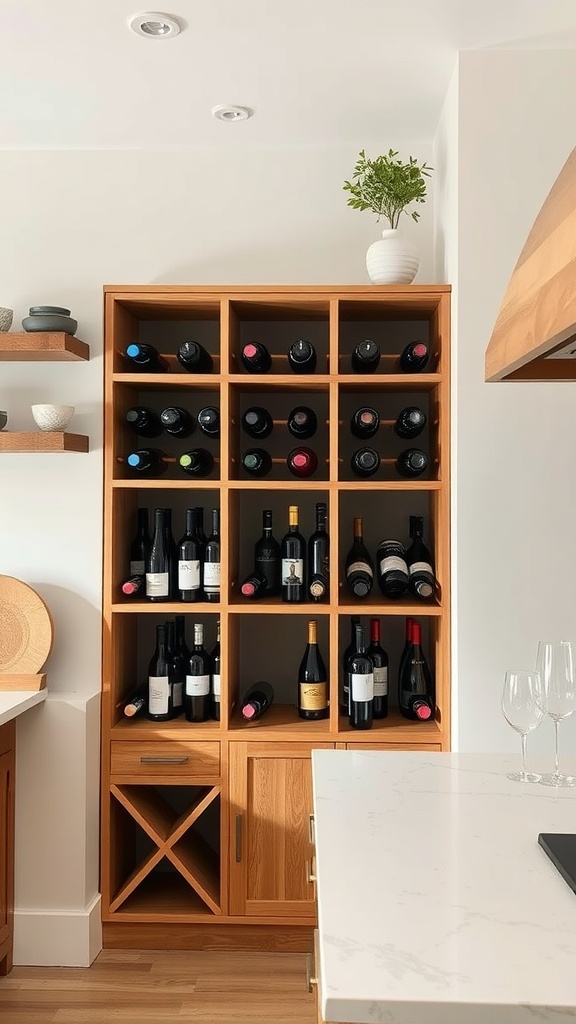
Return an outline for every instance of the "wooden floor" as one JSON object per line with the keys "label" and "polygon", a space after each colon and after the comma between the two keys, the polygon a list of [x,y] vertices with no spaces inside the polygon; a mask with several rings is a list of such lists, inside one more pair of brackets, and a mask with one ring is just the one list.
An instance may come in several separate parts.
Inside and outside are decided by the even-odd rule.
{"label": "wooden floor", "polygon": [[305,953],[280,953],[181,951],[127,951],[104,950],[89,969],[14,967],[9,976],[0,979],[0,1021],[5,1024],[151,1024],[183,1024],[190,1021],[223,1024],[315,1024],[315,996],[307,993],[305,976]]}

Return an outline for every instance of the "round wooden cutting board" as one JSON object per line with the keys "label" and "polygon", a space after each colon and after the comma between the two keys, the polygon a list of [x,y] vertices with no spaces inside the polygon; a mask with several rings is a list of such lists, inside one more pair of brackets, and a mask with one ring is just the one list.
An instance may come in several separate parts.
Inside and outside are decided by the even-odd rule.
{"label": "round wooden cutting board", "polygon": [[53,639],[53,626],[50,614],[44,602],[32,587],[13,577],[0,575],[0,674],[17,673],[35,674],[40,672],[51,651]]}

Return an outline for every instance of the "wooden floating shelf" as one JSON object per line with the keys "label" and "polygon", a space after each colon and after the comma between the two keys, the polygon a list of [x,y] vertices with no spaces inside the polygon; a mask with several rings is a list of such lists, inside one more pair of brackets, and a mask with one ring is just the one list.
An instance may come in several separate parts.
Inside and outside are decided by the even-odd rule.
{"label": "wooden floating shelf", "polygon": [[0,674],[0,691],[38,691],[46,687],[46,673],[32,674]]}
{"label": "wooden floating shelf", "polygon": [[89,440],[88,436],[56,431],[18,432],[0,431],[0,452],[38,453],[43,452],[73,452],[84,453],[89,451]]}
{"label": "wooden floating shelf", "polygon": [[88,345],[76,337],[63,332],[7,332],[0,334],[0,361],[67,361],[90,360],[90,350]]}

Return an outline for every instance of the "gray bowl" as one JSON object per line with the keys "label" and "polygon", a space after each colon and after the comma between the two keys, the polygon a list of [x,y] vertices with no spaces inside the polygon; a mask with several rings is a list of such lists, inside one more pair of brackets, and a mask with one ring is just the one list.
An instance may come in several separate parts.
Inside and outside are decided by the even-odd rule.
{"label": "gray bowl", "polygon": [[78,322],[74,319],[67,316],[47,314],[43,315],[37,315],[25,317],[22,321],[22,326],[25,331],[30,332],[64,332],[74,336],[78,326]]}
{"label": "gray bowl", "polygon": [[7,412],[3,411],[0,411],[0,430],[4,429],[6,425],[8,420],[8,416]]}
{"label": "gray bowl", "polygon": [[46,305],[30,307],[29,311],[30,315],[47,314],[54,314],[66,316],[70,316],[70,309],[62,307]]}

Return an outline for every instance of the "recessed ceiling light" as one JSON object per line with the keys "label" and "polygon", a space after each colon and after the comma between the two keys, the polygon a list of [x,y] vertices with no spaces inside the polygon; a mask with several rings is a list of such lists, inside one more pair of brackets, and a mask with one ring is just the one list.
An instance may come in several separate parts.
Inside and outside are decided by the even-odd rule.
{"label": "recessed ceiling light", "polygon": [[154,12],[147,12],[132,16],[129,20],[129,26],[136,34],[150,38],[168,38],[173,37],[179,34],[182,27],[179,21],[173,17],[164,13]]}
{"label": "recessed ceiling light", "polygon": [[217,119],[227,122],[233,122],[244,121],[253,116],[253,111],[251,108],[237,105],[218,105],[212,108],[212,115]]}

